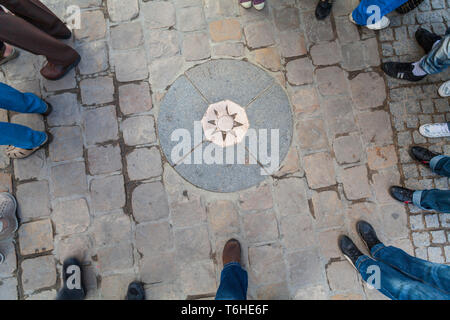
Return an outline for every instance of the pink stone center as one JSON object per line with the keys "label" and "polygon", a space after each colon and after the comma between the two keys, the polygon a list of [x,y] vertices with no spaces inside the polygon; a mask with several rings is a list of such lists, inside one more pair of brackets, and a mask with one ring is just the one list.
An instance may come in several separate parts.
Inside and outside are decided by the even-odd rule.
{"label": "pink stone center", "polygon": [[222,131],[226,131],[224,132],[230,131],[233,127],[234,121],[232,117],[227,115],[223,116],[218,119],[217,127]]}

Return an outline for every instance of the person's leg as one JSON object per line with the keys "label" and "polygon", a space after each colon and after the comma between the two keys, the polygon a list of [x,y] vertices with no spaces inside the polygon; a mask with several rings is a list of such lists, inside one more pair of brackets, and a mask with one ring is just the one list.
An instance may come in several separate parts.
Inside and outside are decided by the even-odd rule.
{"label": "person's leg", "polygon": [[431,286],[416,280],[391,267],[387,264],[381,261],[376,261],[364,255],[361,255],[356,262],[356,267],[364,281],[367,282],[376,289],[389,298],[395,300],[446,300],[450,299],[450,295],[443,292]]}
{"label": "person's leg", "polygon": [[448,34],[434,45],[430,52],[420,60],[420,65],[419,63],[421,69],[428,74],[435,74],[441,72],[447,68],[450,64],[450,34]]}
{"label": "person's leg", "polygon": [[233,262],[224,266],[224,269],[222,270],[221,277],[220,285],[217,292],[216,296],[216,300],[246,300],[247,292],[248,280],[248,276],[246,271],[241,267],[239,263]]}
{"label": "person's leg", "polygon": [[412,199],[412,203],[423,210],[432,210],[437,211],[443,213],[450,213],[450,190],[444,190],[433,189],[429,190],[420,190],[414,191]]}
{"label": "person's leg", "polygon": [[15,14],[48,34],[57,38],[68,38],[71,36],[71,32],[61,20],[43,4],[37,0],[0,0],[0,5],[2,5]]}
{"label": "person's leg", "polygon": [[241,266],[241,250],[240,243],[235,239],[231,239],[225,244],[222,258],[224,267],[221,274],[221,281],[215,299],[218,300],[246,300],[248,284],[248,274]]}
{"label": "person's leg", "polygon": [[47,103],[32,93],[23,93],[5,84],[0,82],[0,108],[17,112],[24,113],[39,113],[41,114],[46,112],[48,108]]}
{"label": "person's leg", "polygon": [[[431,168],[433,172],[442,176],[449,177],[450,177],[450,157],[442,155],[441,155],[434,157],[430,162],[430,168]],[[450,123],[447,123],[448,126],[450,131]]]}
{"label": "person's leg", "polygon": [[40,146],[47,140],[47,133],[33,130],[25,126],[17,124],[5,122],[0,122],[0,145],[9,145],[23,149],[31,150]]}
{"label": "person's leg", "polygon": [[398,7],[409,0],[362,0],[358,6],[352,11],[352,16],[355,22],[359,25],[364,26],[368,24],[373,24],[377,21],[370,21],[372,16],[373,18],[375,13],[373,9],[376,5],[379,9],[379,18],[383,17],[388,13],[394,10]]}
{"label": "person's leg", "polygon": [[441,290],[446,294],[450,294],[450,266],[447,265],[434,263],[417,258],[409,255],[401,249],[391,246],[386,247],[384,244],[378,244],[371,249],[371,253],[374,258],[387,264],[399,270],[408,276],[423,282]]}
{"label": "person's leg", "polygon": [[44,55],[50,63],[57,65],[66,66],[71,65],[79,59],[80,57],[74,49],[49,35],[38,28],[19,17],[14,15],[5,13],[0,11],[0,41],[6,42],[12,45],[23,49],[37,55]]}

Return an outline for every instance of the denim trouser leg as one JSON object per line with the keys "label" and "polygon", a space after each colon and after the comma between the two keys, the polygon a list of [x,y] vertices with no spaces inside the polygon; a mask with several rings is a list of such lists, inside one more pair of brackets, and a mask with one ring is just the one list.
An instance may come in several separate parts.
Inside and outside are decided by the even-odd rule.
{"label": "denim trouser leg", "polygon": [[355,22],[359,25],[365,26],[366,25],[375,23],[377,21],[369,21],[374,14],[375,13],[371,6],[378,6],[380,9],[380,16],[375,18],[380,18],[384,16],[395,9],[403,4],[409,0],[362,0],[358,6],[353,10],[352,15]]}
{"label": "denim trouser leg", "polygon": [[43,113],[47,110],[47,106],[45,102],[34,94],[32,93],[23,93],[5,84],[0,82],[0,108],[22,113]]}
{"label": "denim trouser leg", "polygon": [[444,293],[450,295],[450,266],[447,265],[434,263],[411,256],[402,250],[392,246],[387,247],[382,244],[378,244],[372,248],[371,253],[374,258],[387,264],[399,270],[403,273],[413,278],[440,289]]}
{"label": "denim trouser leg", "polygon": [[[450,295],[444,294],[439,290],[421,282],[413,279],[383,262],[374,260],[364,255],[365,256],[360,256],[356,262],[356,266],[364,281],[368,281],[371,276],[379,275],[379,285],[376,289],[389,298],[395,300],[445,300],[450,299]],[[371,284],[377,285],[376,280],[375,283],[371,282]]]}
{"label": "denim trouser leg", "polygon": [[421,61],[420,66],[427,74],[435,74],[441,72],[447,68],[450,64],[450,34],[448,34],[444,37],[443,37]]}
{"label": "denim trouser leg", "polygon": [[423,210],[434,210],[443,213],[450,213],[450,190],[444,190],[433,189],[429,190],[423,190],[415,191],[413,195],[413,204],[422,209]]}
{"label": "denim trouser leg", "polygon": [[216,300],[246,300],[247,296],[248,280],[248,276],[246,271],[241,267],[239,263],[235,262],[232,262],[225,265],[222,271],[221,276],[221,281],[220,285],[216,294]]}
{"label": "denim trouser leg", "polygon": [[[429,164],[433,172],[439,175],[447,177],[450,177],[450,157],[442,155],[440,155],[431,159],[430,163]],[[450,130],[450,123],[448,123],[449,127]]]}
{"label": "denim trouser leg", "polygon": [[[15,89],[3,83],[0,83],[0,108],[23,113],[43,113],[47,110],[47,106],[45,102],[32,93],[22,93]],[[22,125],[0,122],[0,145],[12,145],[19,148],[30,149],[40,146],[45,140],[47,136],[44,132],[35,131]]]}

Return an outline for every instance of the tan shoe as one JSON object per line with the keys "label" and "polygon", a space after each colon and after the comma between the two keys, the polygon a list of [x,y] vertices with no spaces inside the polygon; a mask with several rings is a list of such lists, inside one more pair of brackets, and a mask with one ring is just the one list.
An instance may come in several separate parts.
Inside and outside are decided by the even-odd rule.
{"label": "tan shoe", "polygon": [[22,159],[27,157],[34,153],[36,151],[44,146],[51,141],[51,135],[47,132],[47,137],[45,141],[39,146],[35,148],[31,149],[25,149],[13,146],[9,146],[6,150],[6,154],[9,158],[14,159]]}

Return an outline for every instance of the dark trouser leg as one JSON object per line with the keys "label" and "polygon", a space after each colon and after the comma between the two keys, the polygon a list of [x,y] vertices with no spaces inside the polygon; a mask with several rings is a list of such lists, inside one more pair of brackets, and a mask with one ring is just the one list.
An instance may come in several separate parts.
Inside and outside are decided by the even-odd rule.
{"label": "dark trouser leg", "polygon": [[46,56],[48,61],[54,64],[66,66],[71,64],[77,60],[79,56],[75,50],[61,42],[19,17],[11,14],[7,14],[0,11],[0,40],[35,54]]}
{"label": "dark trouser leg", "polygon": [[62,21],[55,15],[43,4],[37,0],[0,0],[0,4],[2,5],[15,14],[48,34],[57,37],[64,37],[71,33],[70,31]]}
{"label": "dark trouser leg", "polygon": [[[432,171],[442,176],[449,177],[450,177],[450,157],[442,155],[432,158],[430,162],[430,167]],[[450,121],[448,124],[450,130]]]}
{"label": "dark trouser leg", "polygon": [[241,267],[239,263],[235,262],[232,262],[224,266],[221,275],[221,281],[216,296],[216,300],[247,300],[248,277],[247,272]]}
{"label": "dark trouser leg", "polygon": [[443,213],[450,213],[450,190],[444,190],[432,189],[430,190],[423,190],[415,191],[413,195],[413,204],[424,210],[434,210]]}

